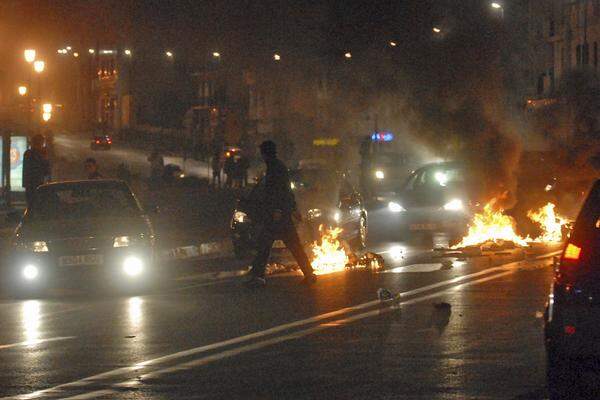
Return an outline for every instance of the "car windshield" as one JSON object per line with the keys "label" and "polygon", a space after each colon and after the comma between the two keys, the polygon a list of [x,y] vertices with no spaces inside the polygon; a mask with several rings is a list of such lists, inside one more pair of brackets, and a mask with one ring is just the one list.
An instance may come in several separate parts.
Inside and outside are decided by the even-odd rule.
{"label": "car windshield", "polygon": [[51,220],[133,216],[140,215],[141,211],[133,195],[125,186],[109,185],[72,185],[74,186],[48,187],[40,188],[36,193],[36,198],[27,216],[31,220]]}

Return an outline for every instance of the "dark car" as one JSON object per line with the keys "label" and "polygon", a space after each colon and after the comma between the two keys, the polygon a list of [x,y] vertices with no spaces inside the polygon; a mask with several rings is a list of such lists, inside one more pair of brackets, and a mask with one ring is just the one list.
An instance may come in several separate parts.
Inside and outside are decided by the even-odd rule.
{"label": "dark car", "polygon": [[[324,167],[311,166],[290,171],[292,191],[295,195],[298,210],[303,216],[303,223],[299,224],[298,229],[302,241],[307,244],[319,239],[319,227],[338,227],[343,229],[340,238],[344,239],[356,248],[363,248],[366,244],[368,232],[368,216],[360,194],[349,181],[347,174],[338,173]],[[263,188],[261,181],[248,197],[240,201],[231,220],[232,238],[235,251],[239,256],[245,256],[253,246],[253,233],[256,225],[254,220],[256,213],[252,211],[253,205],[260,203],[260,194]],[[283,243],[277,240],[274,244],[275,249],[283,247]]]}
{"label": "dark car", "polygon": [[155,235],[151,222],[140,206],[135,196],[124,182],[116,180],[95,180],[91,181],[74,181],[42,185],[37,189],[33,205],[27,209],[13,236],[9,270],[11,286],[26,292],[39,290],[53,285],[76,280],[111,282],[116,285],[131,287],[148,284],[154,271],[155,251]]}
{"label": "dark car", "polygon": [[94,135],[91,142],[90,147],[93,150],[108,150],[111,148],[112,144],[112,138],[110,135],[106,134],[102,134],[100,135]]}
{"label": "dark car", "polygon": [[577,218],[571,235],[564,248],[559,261],[555,265],[555,276],[545,315],[545,342],[547,351],[549,386],[552,399],[567,398],[577,398],[574,390],[586,382],[576,382],[578,376],[585,376],[585,370],[600,361],[600,179],[593,186]]}
{"label": "dark car", "polygon": [[412,173],[401,188],[395,198],[388,203],[389,223],[395,231],[404,236],[417,233],[447,233],[453,238],[462,237],[466,231],[475,197],[470,189],[472,185],[471,179],[463,164],[456,162],[432,163],[422,167]]}

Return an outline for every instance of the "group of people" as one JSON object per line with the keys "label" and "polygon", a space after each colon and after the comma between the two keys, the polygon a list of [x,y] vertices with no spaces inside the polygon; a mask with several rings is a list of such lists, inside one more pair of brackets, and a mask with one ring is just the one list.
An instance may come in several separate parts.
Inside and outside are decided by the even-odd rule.
{"label": "group of people", "polygon": [[221,179],[222,174],[225,173],[225,187],[230,188],[237,188],[246,187],[248,184],[248,171],[250,167],[250,163],[247,157],[237,152],[228,152],[223,156],[222,152],[216,152],[213,156],[211,161],[212,177],[212,184],[217,188],[221,188],[222,184]]}

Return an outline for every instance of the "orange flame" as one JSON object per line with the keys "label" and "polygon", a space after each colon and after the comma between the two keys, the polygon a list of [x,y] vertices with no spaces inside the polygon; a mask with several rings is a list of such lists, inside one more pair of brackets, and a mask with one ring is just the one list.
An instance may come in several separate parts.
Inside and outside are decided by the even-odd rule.
{"label": "orange flame", "polygon": [[563,228],[569,221],[555,212],[555,205],[551,203],[548,203],[537,211],[529,211],[527,215],[531,220],[539,224],[542,229],[542,235],[535,239],[536,242],[560,242],[563,238]]}
{"label": "orange flame", "polygon": [[537,211],[530,210],[527,215],[531,220],[539,224],[542,230],[541,235],[534,239],[528,236],[524,238],[515,232],[515,222],[513,218],[504,214],[504,210],[500,209],[496,211],[493,208],[496,202],[495,198],[484,207],[483,212],[475,214],[469,226],[468,233],[458,245],[452,247],[457,248],[479,245],[487,243],[499,243],[509,241],[521,246],[526,246],[532,242],[558,242],[562,241],[562,227],[570,221],[556,214],[554,204],[548,203]]}
{"label": "orange flame", "polygon": [[515,232],[515,222],[513,218],[504,214],[502,209],[495,211],[493,207],[495,203],[495,199],[486,204],[482,213],[475,214],[469,226],[468,233],[454,248],[459,248],[484,244],[490,242],[498,243],[510,241],[523,246],[527,246],[527,241]]}
{"label": "orange flame", "polygon": [[312,246],[313,259],[311,263],[312,266],[316,275],[322,275],[345,270],[345,269],[349,262],[349,258],[344,248],[338,239],[343,230],[341,228],[329,229],[323,231],[322,227],[319,228],[322,234],[321,240],[321,244],[314,242]]}

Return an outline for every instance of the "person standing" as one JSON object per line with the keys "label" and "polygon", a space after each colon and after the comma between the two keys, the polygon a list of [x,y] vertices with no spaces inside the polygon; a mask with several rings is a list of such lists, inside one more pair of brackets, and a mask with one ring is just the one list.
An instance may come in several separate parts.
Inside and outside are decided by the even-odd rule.
{"label": "person standing", "polygon": [[36,188],[48,181],[50,177],[50,165],[47,152],[44,146],[45,141],[43,136],[38,134],[33,137],[31,141],[31,148],[24,153],[23,164],[23,174],[22,178],[25,191],[27,206],[29,208],[31,207],[34,201]]}
{"label": "person standing", "polygon": [[98,168],[98,164],[94,158],[87,158],[84,163],[84,168],[87,175],[87,179],[91,180],[102,179],[103,175],[99,172]]}
{"label": "person standing", "polygon": [[213,185],[217,188],[221,189],[221,175],[222,169],[221,156],[220,152],[215,152],[212,158],[211,163],[212,175]]}
{"label": "person standing", "polygon": [[154,184],[158,184],[164,172],[164,161],[163,157],[157,149],[155,149],[148,158],[150,165],[151,175],[150,173],[151,180]]}
{"label": "person standing", "polygon": [[265,285],[265,270],[274,240],[278,239],[282,240],[296,260],[304,275],[303,284],[312,284],[316,282],[316,277],[298,235],[293,219],[301,220],[301,216],[296,210],[296,203],[291,189],[288,169],[277,157],[276,145],[273,141],[267,140],[260,145],[260,151],[266,167],[263,201],[260,206],[264,217],[263,226],[257,238],[257,253],[252,263],[251,278],[247,283],[250,287],[260,287]]}

